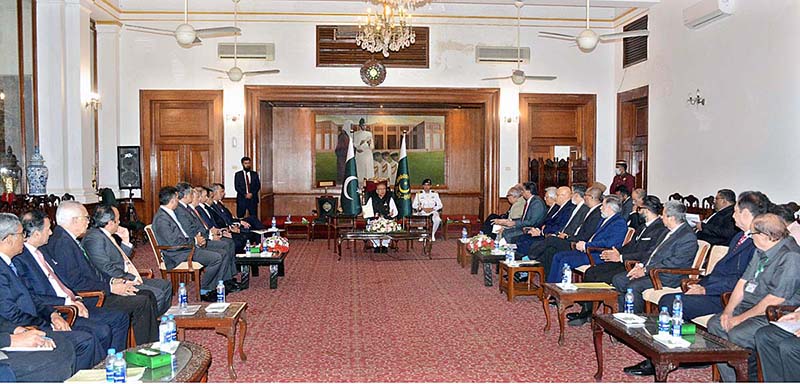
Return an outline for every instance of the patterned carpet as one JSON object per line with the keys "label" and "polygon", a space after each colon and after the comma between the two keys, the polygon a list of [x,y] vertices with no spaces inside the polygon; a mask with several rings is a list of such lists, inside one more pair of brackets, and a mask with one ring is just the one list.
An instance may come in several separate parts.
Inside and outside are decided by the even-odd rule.
{"label": "patterned carpet", "polygon": [[[291,252],[287,257],[286,276],[280,279],[278,290],[268,290],[268,278],[263,274],[252,281],[250,289],[229,295],[229,301],[246,301],[249,327],[245,347],[248,358],[244,363],[236,356],[234,366],[241,382],[592,382],[596,364],[589,325],[567,329],[565,346],[557,345],[557,319],[551,332],[543,333],[544,313],[538,298],[523,297],[509,303],[496,286],[484,287],[480,276],[458,266],[455,260],[456,240],[435,242],[432,260],[406,252],[386,255],[346,252],[340,262],[321,239],[311,242],[293,239]],[[620,369],[641,360],[641,356],[620,343],[611,344],[606,336],[604,340],[605,362],[605,381],[630,381],[653,382],[652,377],[641,378],[626,376]],[[213,357],[209,380],[213,382],[229,382],[225,339],[211,331],[187,331],[186,339],[209,347]],[[711,368],[674,371],[669,378],[675,382],[711,381]],[[155,264],[149,247],[138,246],[136,263]]]}

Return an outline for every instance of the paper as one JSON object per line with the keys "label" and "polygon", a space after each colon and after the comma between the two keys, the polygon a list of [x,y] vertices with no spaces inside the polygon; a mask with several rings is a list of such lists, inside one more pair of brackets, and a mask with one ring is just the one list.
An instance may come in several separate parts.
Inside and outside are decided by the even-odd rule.
{"label": "paper", "polygon": [[680,337],[675,337],[671,335],[661,335],[655,334],[657,335],[652,335],[653,339],[666,346],[671,349],[676,348],[687,348],[691,346],[690,342]]}
{"label": "paper", "polygon": [[770,323],[790,333],[794,333],[800,330],[800,321],[773,321]]}
{"label": "paper", "polygon": [[574,285],[579,289],[614,289],[614,287],[606,283],[602,282],[584,282],[580,283],[575,283]]}
{"label": "paper", "polygon": [[493,224],[492,227],[492,233],[496,234],[499,233],[500,233],[501,229],[505,227],[502,226],[497,224]]}
{"label": "paper", "polygon": [[696,224],[701,221],[700,216],[697,214],[688,213],[687,212],[686,217],[687,224],[692,227],[696,227]]}
{"label": "paper", "polygon": [[0,350],[8,352],[26,352],[47,351],[51,351],[54,349],[51,347],[2,347],[4,348],[0,348]]}
{"label": "paper", "polygon": [[634,324],[643,324],[646,322],[646,318],[634,314],[626,313],[617,313],[613,314],[614,319],[621,321],[627,325]]}
{"label": "paper", "polygon": [[579,288],[574,284],[570,283],[557,283],[556,286],[557,286],[564,291],[575,291]]}
{"label": "paper", "polygon": [[269,232],[266,230],[251,230],[252,233],[255,233],[261,235],[263,235]]}
{"label": "paper", "polygon": [[[67,382],[98,383],[106,383],[106,374],[105,369],[84,369],[86,370],[81,370],[76,373],[70,378],[65,381]],[[128,366],[126,370],[126,383],[133,383],[140,382],[146,368],[142,367],[132,367]]]}
{"label": "paper", "polygon": [[362,214],[364,218],[371,218],[375,216],[373,209],[372,204],[362,205]]}
{"label": "paper", "polygon": [[182,309],[177,306],[171,306],[165,314],[165,315],[184,316],[189,316],[193,315],[197,313],[201,307],[201,305],[188,305],[186,308]]}
{"label": "paper", "polygon": [[207,313],[221,313],[225,311],[230,305],[230,303],[213,303],[208,305],[205,309],[206,314]]}

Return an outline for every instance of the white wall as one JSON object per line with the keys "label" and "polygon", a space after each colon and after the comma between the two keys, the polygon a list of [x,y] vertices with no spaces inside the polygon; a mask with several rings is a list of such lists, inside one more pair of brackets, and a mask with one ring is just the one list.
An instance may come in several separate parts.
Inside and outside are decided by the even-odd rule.
{"label": "white wall", "polygon": [[[753,189],[762,190],[777,202],[796,201],[800,183],[795,166],[800,160],[800,52],[797,48],[796,32],[800,18],[800,2],[795,0],[736,1],[736,14],[698,30],[687,29],[682,22],[682,10],[697,0],[668,0],[649,9],[649,56],[646,62],[621,70],[621,49],[617,49],[615,79],[620,91],[649,84],[649,191],[664,198],[674,192],[705,197],[726,186],[738,192]],[[689,106],[685,100],[699,88],[706,99],[706,106]]]}

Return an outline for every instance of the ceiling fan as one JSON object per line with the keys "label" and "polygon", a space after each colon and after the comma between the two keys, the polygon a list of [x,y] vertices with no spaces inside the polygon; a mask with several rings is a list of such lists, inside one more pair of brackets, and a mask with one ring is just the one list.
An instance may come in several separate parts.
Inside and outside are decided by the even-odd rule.
{"label": "ceiling fan", "polygon": [[[249,71],[244,71],[238,67],[237,49],[238,45],[238,33],[234,37],[234,66],[228,70],[224,70],[206,67],[202,68],[207,70],[226,74],[228,79],[234,82],[238,82],[245,76],[251,76],[269,74],[276,74],[280,72],[280,70],[276,69]],[[238,4],[240,0],[232,0],[234,3],[234,28],[239,29],[237,28],[238,22]]]}
{"label": "ceiling fan", "polygon": [[239,35],[241,31],[236,27],[221,27],[196,29],[188,23],[188,0],[184,0],[184,22],[177,27],[174,31],[165,29],[134,25],[125,25],[129,29],[146,33],[173,36],[181,47],[188,48],[198,45],[202,42],[200,38],[212,38],[234,36]]}
{"label": "ceiling fan", "polygon": [[515,6],[517,10],[517,67],[510,76],[498,77],[485,78],[481,80],[494,80],[511,79],[514,84],[519,85],[523,85],[527,79],[538,80],[553,80],[557,78],[556,76],[527,76],[524,71],[520,69],[521,58],[520,35],[521,8],[525,5],[523,1],[515,1]]}
{"label": "ceiling fan", "polygon": [[539,36],[541,37],[575,41],[580,50],[587,53],[593,51],[599,43],[609,41],[632,37],[640,37],[649,35],[649,30],[640,30],[606,34],[600,35],[590,29],[590,18],[589,14],[590,6],[590,0],[586,0],[586,29],[576,36],[546,31],[539,32]]}

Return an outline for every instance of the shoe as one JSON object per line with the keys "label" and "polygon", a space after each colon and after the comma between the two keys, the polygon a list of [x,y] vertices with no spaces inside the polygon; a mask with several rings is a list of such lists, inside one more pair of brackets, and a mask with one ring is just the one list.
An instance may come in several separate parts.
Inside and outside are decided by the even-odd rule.
{"label": "shoe", "polygon": [[387,247],[382,247],[381,249],[381,253],[388,253],[389,248]]}
{"label": "shoe", "polygon": [[589,317],[577,317],[568,321],[568,325],[574,327],[579,327],[589,322]]}
{"label": "shoe", "polygon": [[217,300],[217,296],[215,291],[210,291],[204,294],[201,294],[201,301],[206,302],[216,302]]}
{"label": "shoe", "polygon": [[652,364],[650,360],[645,360],[633,366],[625,367],[623,370],[626,374],[638,376],[650,376],[655,374],[654,366]]}
{"label": "shoe", "polygon": [[241,288],[238,283],[231,279],[232,280],[228,280],[224,281],[224,285],[225,287],[226,293],[231,293],[238,292],[242,289]]}
{"label": "shoe", "polygon": [[581,311],[582,312],[575,312],[566,314],[566,318],[569,320],[573,320],[579,318],[588,318],[590,317],[590,313],[585,312]]}

